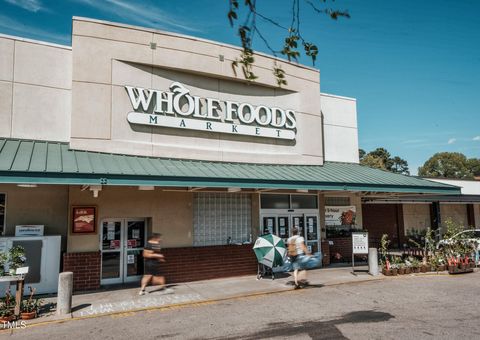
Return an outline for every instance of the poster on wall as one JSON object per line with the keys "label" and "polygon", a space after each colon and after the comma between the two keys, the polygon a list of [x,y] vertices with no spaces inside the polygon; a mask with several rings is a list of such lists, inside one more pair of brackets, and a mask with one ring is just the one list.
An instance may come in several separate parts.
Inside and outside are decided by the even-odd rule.
{"label": "poster on wall", "polygon": [[95,233],[96,229],[96,207],[92,206],[76,206],[72,208],[72,233]]}
{"label": "poster on wall", "polygon": [[356,206],[325,206],[325,225],[355,225],[356,215]]}

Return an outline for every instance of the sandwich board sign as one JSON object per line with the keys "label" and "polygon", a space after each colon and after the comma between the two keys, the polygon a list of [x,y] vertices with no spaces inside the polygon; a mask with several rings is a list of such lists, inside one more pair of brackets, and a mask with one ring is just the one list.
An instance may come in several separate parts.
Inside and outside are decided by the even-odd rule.
{"label": "sandwich board sign", "polygon": [[352,232],[352,273],[355,274],[354,265],[354,259],[355,255],[360,254],[368,254],[368,232]]}

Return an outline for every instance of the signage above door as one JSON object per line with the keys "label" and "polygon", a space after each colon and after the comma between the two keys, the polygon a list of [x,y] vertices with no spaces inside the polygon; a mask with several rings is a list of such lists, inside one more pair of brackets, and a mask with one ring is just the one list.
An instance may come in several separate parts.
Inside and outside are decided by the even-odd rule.
{"label": "signage above door", "polygon": [[285,110],[280,108],[261,105],[255,106],[251,104],[207,98],[191,95],[190,90],[180,83],[174,81],[170,86],[170,91],[162,91],[129,86],[124,86],[127,92],[134,111],[128,113],[127,120],[132,124],[156,126],[240,135],[292,140],[296,138],[296,123],[295,112],[289,109]]}

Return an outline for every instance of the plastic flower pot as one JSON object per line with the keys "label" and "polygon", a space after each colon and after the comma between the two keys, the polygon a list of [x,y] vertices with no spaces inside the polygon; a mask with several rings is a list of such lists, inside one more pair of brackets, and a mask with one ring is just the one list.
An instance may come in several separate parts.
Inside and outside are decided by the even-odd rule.
{"label": "plastic flower pot", "polygon": [[390,270],[388,270],[384,268],[382,271],[382,274],[386,276],[390,276],[392,275],[392,271]]}
{"label": "plastic flower pot", "polygon": [[24,320],[32,319],[36,317],[36,311],[32,311],[34,312],[21,312],[20,315],[21,319]]}

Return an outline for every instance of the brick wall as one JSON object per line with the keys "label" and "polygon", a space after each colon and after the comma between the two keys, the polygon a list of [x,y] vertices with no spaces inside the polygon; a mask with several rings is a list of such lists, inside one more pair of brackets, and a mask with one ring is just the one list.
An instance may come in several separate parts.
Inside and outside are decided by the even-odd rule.
{"label": "brick wall", "polygon": [[63,271],[68,271],[73,272],[73,287],[74,291],[81,291],[94,290],[100,288],[100,252],[83,252],[79,253],[64,253],[63,258]]}
{"label": "brick wall", "polygon": [[214,246],[200,247],[170,248],[162,249],[166,262],[162,263],[167,282],[172,283],[211,279],[216,278],[255,274],[257,270],[257,262],[251,244],[247,245]]}

